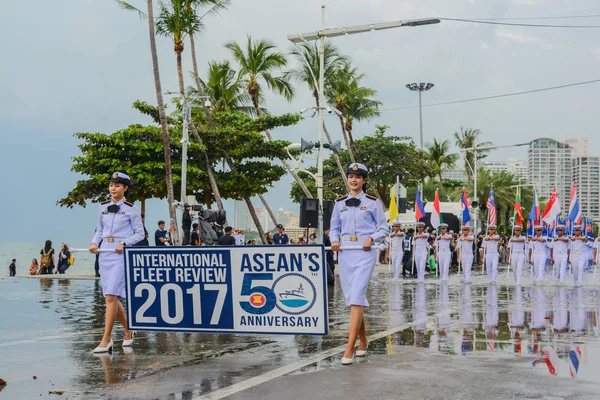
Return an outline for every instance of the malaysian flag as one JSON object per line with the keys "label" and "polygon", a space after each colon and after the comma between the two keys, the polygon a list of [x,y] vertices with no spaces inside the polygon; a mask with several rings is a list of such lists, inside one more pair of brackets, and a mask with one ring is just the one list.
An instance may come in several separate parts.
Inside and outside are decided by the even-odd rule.
{"label": "malaysian flag", "polygon": [[496,225],[496,214],[495,203],[493,187],[492,185],[490,188],[489,196],[487,202],[487,206],[489,214],[488,215],[488,225]]}

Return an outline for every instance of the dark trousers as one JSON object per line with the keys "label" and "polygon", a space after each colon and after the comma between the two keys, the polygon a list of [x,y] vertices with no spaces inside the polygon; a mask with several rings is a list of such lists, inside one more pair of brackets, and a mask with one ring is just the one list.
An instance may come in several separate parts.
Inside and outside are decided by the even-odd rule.
{"label": "dark trousers", "polygon": [[16,276],[16,269],[10,269],[9,273],[11,277]]}
{"label": "dark trousers", "polygon": [[410,276],[413,272],[412,257],[412,251],[405,251],[403,257],[403,267],[402,276],[406,276],[407,272]]}
{"label": "dark trousers", "polygon": [[184,236],[183,240],[182,245],[186,246],[187,245],[191,245],[191,233],[189,230],[185,230],[184,228]]}

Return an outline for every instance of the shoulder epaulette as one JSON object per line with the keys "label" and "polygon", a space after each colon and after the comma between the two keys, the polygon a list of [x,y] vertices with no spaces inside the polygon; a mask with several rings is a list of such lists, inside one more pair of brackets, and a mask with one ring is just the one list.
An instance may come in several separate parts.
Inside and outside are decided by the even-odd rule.
{"label": "shoulder epaulette", "polygon": [[128,201],[124,201],[124,204],[129,205],[127,206],[133,207],[134,205],[133,203]]}
{"label": "shoulder epaulette", "polygon": [[349,196],[347,195],[343,195],[345,196],[341,196],[335,199],[336,202],[346,199]]}
{"label": "shoulder epaulette", "polygon": [[111,202],[111,200],[107,200],[102,202],[99,204],[103,205],[107,204]]}
{"label": "shoulder epaulette", "polygon": [[378,198],[374,196],[367,194],[366,193],[366,197],[372,200],[378,200]]}

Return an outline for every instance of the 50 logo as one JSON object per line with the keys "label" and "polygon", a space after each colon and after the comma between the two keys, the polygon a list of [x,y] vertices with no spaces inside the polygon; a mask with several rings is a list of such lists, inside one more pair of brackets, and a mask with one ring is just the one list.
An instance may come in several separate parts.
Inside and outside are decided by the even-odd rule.
{"label": "50 logo", "polygon": [[283,313],[291,315],[299,315],[309,310],[314,306],[317,296],[317,291],[313,282],[304,275],[297,273],[290,273],[282,275],[273,283],[271,287],[257,285],[253,287],[254,281],[273,281],[273,273],[248,273],[244,275],[241,291],[241,296],[249,296],[249,301],[241,301],[240,304],[243,310],[251,314],[260,315],[266,314],[272,311],[275,307]]}

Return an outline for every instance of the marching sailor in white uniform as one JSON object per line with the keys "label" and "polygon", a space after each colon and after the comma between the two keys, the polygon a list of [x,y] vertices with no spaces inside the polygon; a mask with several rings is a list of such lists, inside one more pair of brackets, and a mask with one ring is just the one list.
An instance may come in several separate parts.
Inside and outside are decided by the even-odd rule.
{"label": "marching sailor in white uniform", "polygon": [[520,225],[514,225],[514,234],[509,241],[507,248],[508,254],[508,262],[513,270],[514,279],[517,285],[521,283],[522,270],[525,260],[526,240],[524,236],[521,236],[522,228]]}
{"label": "marching sailor in white uniform", "polygon": [[566,277],[567,271],[570,242],[568,237],[564,235],[565,231],[565,227],[562,225],[557,225],[557,237],[553,238],[552,246],[550,250],[551,261],[556,268],[557,266],[557,272],[556,270],[558,280],[562,283],[564,282]]}
{"label": "marching sailor in white uniform", "polygon": [[413,265],[416,265],[417,271],[417,279],[420,281],[424,281],[425,271],[427,259],[429,255],[429,245],[428,241],[429,235],[424,231],[425,223],[421,222],[417,222],[416,225],[417,231],[413,238],[413,252],[412,250],[413,257],[412,259]]}
{"label": "marching sailor in white uniform", "polygon": [[542,235],[543,231],[543,227],[539,225],[535,227],[535,235],[531,244],[529,252],[529,260],[530,264],[533,264],[535,272],[535,280],[539,282],[543,281],[545,272],[546,262],[546,256],[547,238]]}
{"label": "marching sailor in white uniform", "polygon": [[331,247],[333,251],[339,251],[340,247],[362,245],[362,249],[348,249],[340,251],[338,260],[340,280],[346,303],[351,307],[350,316],[348,344],[342,360],[343,365],[352,364],[356,339],[360,336],[360,344],[356,353],[357,357],[365,356],[367,352],[367,341],[364,317],[364,308],[369,306],[366,296],[369,281],[377,262],[377,251],[371,250],[373,245],[382,241],[388,234],[388,227],[382,204],[376,197],[365,194],[368,171],[364,165],[357,163],[352,163],[346,172],[350,189],[350,194],[337,198],[332,214],[330,228]]}
{"label": "marching sailor in white uniform", "polygon": [[396,220],[393,224],[393,232],[389,236],[389,252],[393,270],[393,279],[399,279],[402,271],[403,265],[403,259],[404,251],[403,247],[404,233],[400,231],[402,226],[400,222]]}
{"label": "marching sailor in white uniform", "polygon": [[576,285],[581,285],[583,281],[584,270],[586,265],[587,259],[585,251],[585,244],[587,240],[587,237],[581,235],[582,228],[581,225],[574,225],[574,236],[571,237],[569,257],[573,272],[574,281]]}
{"label": "marching sailor in white uniform", "polygon": [[435,253],[439,269],[440,267],[440,277],[442,281],[447,281],[448,279],[450,265],[452,257],[452,252],[450,247],[453,236],[447,233],[448,226],[445,222],[440,225],[441,234],[437,236],[435,243]]}
{"label": "marching sailor in white uniform", "polygon": [[462,235],[458,239],[457,252],[457,257],[463,270],[464,274],[464,278],[466,282],[469,282],[471,278],[471,270],[474,256],[473,252],[473,248],[474,236],[470,232],[470,226],[462,226]]}
{"label": "marching sailor in white uniform", "polygon": [[128,175],[121,172],[115,172],[109,180],[109,191],[112,199],[100,204],[96,232],[89,248],[90,253],[97,254],[98,244],[102,241],[101,249],[114,249],[114,252],[102,252],[99,256],[99,264],[102,289],[106,304],[105,331],[101,342],[92,352],[101,353],[109,352],[113,346],[111,335],[115,318],[123,325],[125,332],[125,337],[122,345],[125,347],[133,345],[133,332],[128,330],[126,314],[119,298],[125,298],[125,273],[123,251],[124,246],[131,246],[144,239],[145,233],[140,213],[136,207],[125,199],[131,186],[131,181]]}
{"label": "marching sailor in white uniform", "polygon": [[482,246],[484,250],[484,260],[487,270],[488,282],[497,282],[497,272],[499,260],[499,255],[498,248],[500,237],[496,232],[496,225],[488,225],[488,235],[484,239]]}

